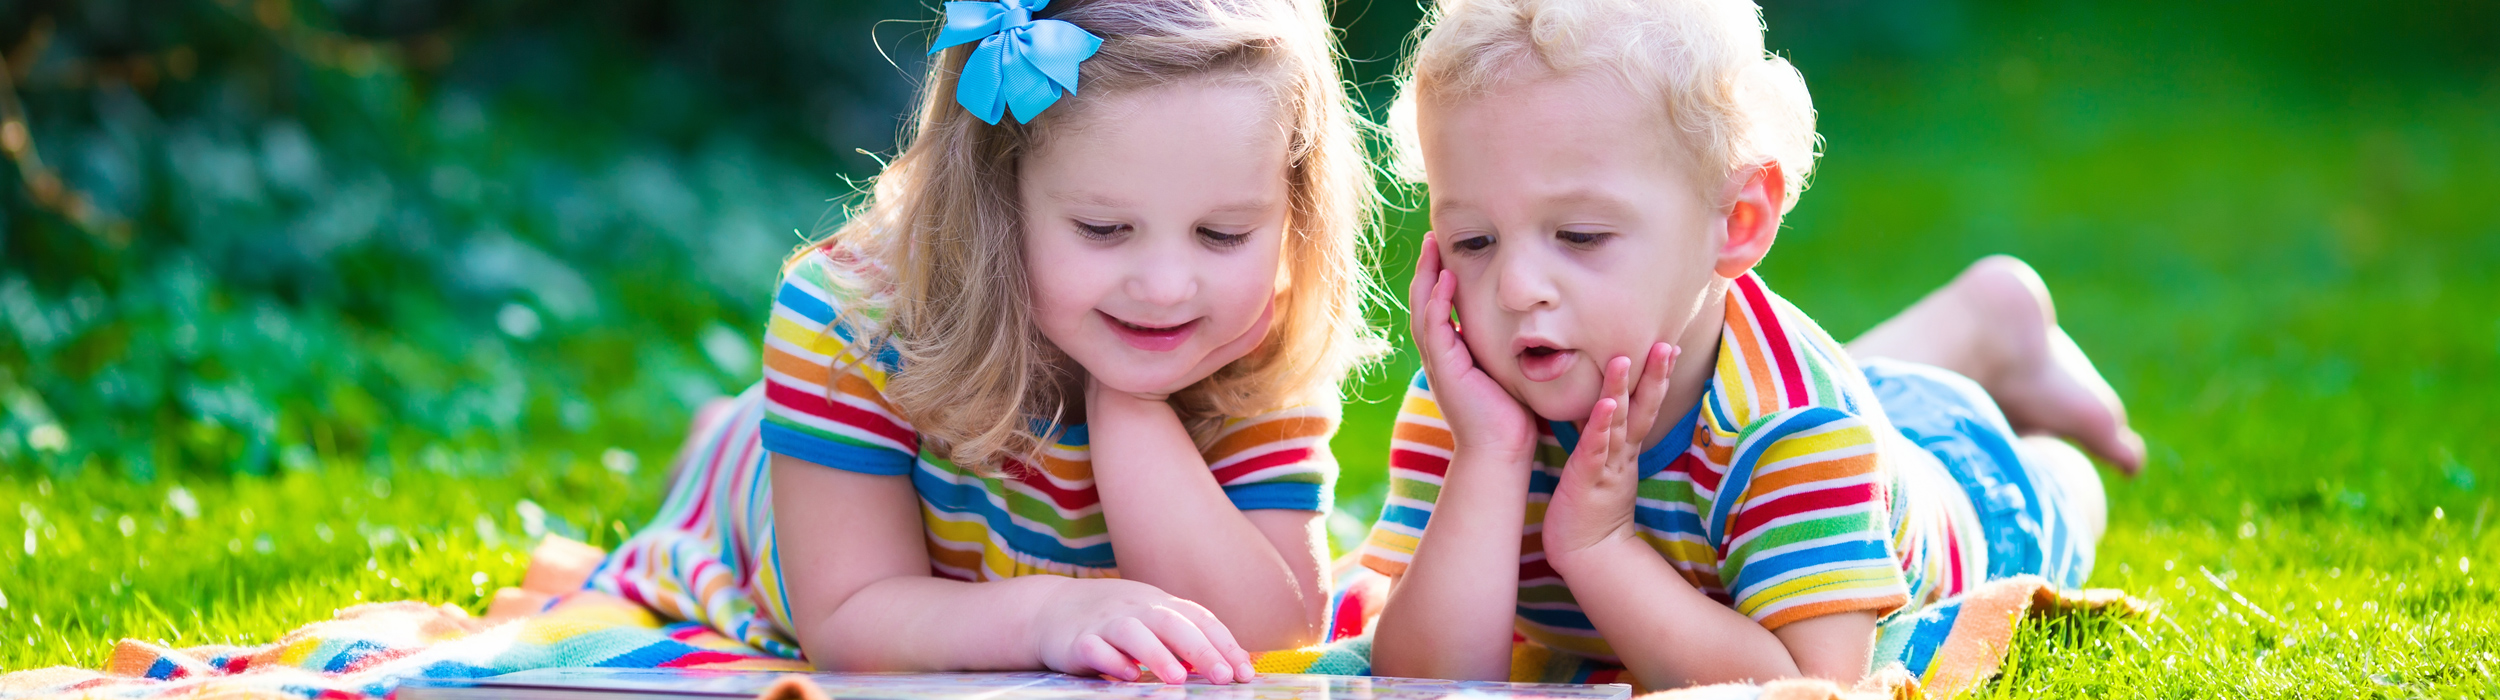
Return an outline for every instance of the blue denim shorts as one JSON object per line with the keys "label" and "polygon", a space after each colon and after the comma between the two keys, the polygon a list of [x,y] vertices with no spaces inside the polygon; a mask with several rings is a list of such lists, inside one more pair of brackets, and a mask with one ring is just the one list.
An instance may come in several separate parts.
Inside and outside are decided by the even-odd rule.
{"label": "blue denim shorts", "polygon": [[1900,432],[1935,456],[1963,488],[1978,515],[1988,544],[1988,580],[2033,573],[2063,587],[2079,587],[2091,572],[2095,542],[2084,541],[2074,524],[2071,503],[2057,481],[2045,472],[2046,465],[2027,462],[2018,438],[1994,401],[1973,380],[1948,370],[1905,361],[1871,358],[1859,362],[1885,413]]}

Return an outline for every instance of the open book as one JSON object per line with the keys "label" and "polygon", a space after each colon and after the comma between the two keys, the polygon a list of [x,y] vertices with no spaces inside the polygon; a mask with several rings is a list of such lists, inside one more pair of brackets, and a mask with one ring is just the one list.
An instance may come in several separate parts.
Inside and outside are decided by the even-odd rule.
{"label": "open book", "polygon": [[1222,685],[1194,682],[1184,685],[1111,681],[1042,672],[992,673],[798,673],[640,669],[563,668],[534,670],[478,679],[414,679],[404,682],[393,696],[397,700],[611,700],[681,698],[756,698],[828,700],[1434,700],[1455,696],[1493,700],[1629,700],[1629,685],[1533,684],[1318,675],[1268,674],[1246,684]]}

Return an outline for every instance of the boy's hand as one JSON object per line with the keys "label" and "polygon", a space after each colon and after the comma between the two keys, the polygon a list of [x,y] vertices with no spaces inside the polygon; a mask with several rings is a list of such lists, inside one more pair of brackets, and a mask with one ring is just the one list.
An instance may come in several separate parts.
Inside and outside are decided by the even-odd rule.
{"label": "boy's hand", "polygon": [[1079,676],[1107,676],[1128,682],[1141,679],[1140,664],[1166,684],[1181,684],[1193,670],[1213,683],[1247,682],[1255,677],[1249,654],[1234,640],[1228,629],[1208,610],[1193,602],[1173,596],[1150,584],[1118,579],[1068,579],[1065,586],[1070,594],[1059,604],[1050,606],[1035,620],[1034,641],[1038,657],[1048,669]]}
{"label": "boy's hand", "polygon": [[1633,522],[1639,477],[1638,457],[1656,419],[1669,382],[1669,370],[1681,350],[1664,342],[1652,345],[1638,374],[1632,374],[1632,359],[1619,356],[1607,362],[1601,394],[1564,469],[1547,509],[1541,534],[1547,558],[1558,570],[1566,569],[1574,556],[1611,539],[1636,537]]}
{"label": "boy's hand", "polygon": [[1525,462],[1537,445],[1532,414],[1475,363],[1452,318],[1457,278],[1442,267],[1435,234],[1428,233],[1423,240],[1409,293],[1410,330],[1437,404],[1452,435],[1454,451],[1477,452],[1499,456],[1506,462]]}

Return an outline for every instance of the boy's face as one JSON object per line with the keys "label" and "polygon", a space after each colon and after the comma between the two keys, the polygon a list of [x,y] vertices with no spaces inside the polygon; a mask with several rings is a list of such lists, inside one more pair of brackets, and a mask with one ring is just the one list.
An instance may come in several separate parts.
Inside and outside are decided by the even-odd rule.
{"label": "boy's face", "polygon": [[1724,216],[1702,199],[1663,118],[1634,92],[1607,78],[1545,75],[1513,79],[1485,94],[1438,104],[1423,100],[1417,115],[1431,200],[1431,219],[1444,263],[1457,277],[1456,306],[1464,342],[1479,366],[1538,415],[1550,420],[1585,421],[1600,391],[1603,366],[1616,355],[1640,360],[1652,343],[1676,342],[1706,359],[1718,328],[1695,323],[1725,289],[1714,269],[1726,237]]}

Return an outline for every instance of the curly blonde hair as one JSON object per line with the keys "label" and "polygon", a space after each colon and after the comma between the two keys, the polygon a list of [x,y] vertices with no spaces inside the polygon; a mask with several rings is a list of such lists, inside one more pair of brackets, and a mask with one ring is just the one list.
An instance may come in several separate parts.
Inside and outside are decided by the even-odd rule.
{"label": "curly blonde hair", "polygon": [[[1284,262],[1291,284],[1283,289],[1268,336],[1258,348],[1170,399],[1201,448],[1210,445],[1225,420],[1335,398],[1338,385],[1351,371],[1386,349],[1363,315],[1363,301],[1374,291],[1359,251],[1379,204],[1359,140],[1359,124],[1336,68],[1334,39],[1319,0],[1058,0],[1036,17],[1068,21],[1104,40],[1098,52],[1080,65],[1079,91],[1028,124],[985,123],[954,102],[956,78],[975,45],[949,47],[933,59],[901,151],[873,181],[839,227],[798,254],[830,248],[851,303],[841,314],[863,348],[891,348],[901,359],[885,385],[886,397],[940,455],[980,473],[998,475],[1007,459],[1033,460],[1066,419],[1065,379],[1054,370],[1064,357],[1039,333],[1031,313],[1022,239],[1018,162],[1069,119],[1082,119],[1083,104],[1132,90],[1190,80],[1215,80],[1264,88],[1274,96],[1289,141],[1289,211]],[[1037,436],[1034,425],[1054,426]]]}
{"label": "curly blonde hair", "polygon": [[1668,128],[1680,131],[1705,201],[1720,198],[1719,183],[1745,169],[1776,161],[1784,173],[1784,213],[1804,190],[1819,152],[1814,109],[1802,77],[1788,61],[1765,50],[1760,9],[1748,0],[1442,0],[1425,20],[1403,73],[1402,88],[1390,117],[1397,171],[1408,180],[1421,181],[1420,145],[1413,112],[1421,100],[1442,104],[1479,96],[1511,79],[1601,70],[1662,109]]}

